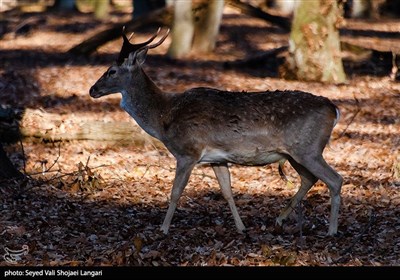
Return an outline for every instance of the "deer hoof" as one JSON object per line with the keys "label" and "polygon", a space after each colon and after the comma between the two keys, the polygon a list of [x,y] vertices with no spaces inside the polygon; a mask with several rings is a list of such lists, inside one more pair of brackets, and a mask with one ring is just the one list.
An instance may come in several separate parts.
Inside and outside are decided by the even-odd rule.
{"label": "deer hoof", "polygon": [[337,236],[338,235],[337,230],[338,229],[329,229],[328,233],[326,234],[329,236]]}
{"label": "deer hoof", "polygon": [[163,226],[159,229],[163,232],[163,234],[167,235],[168,234],[169,228]]}
{"label": "deer hoof", "polygon": [[283,223],[284,218],[283,220],[283,218],[279,216],[280,217],[276,218],[276,224],[275,222],[276,226],[282,227]]}

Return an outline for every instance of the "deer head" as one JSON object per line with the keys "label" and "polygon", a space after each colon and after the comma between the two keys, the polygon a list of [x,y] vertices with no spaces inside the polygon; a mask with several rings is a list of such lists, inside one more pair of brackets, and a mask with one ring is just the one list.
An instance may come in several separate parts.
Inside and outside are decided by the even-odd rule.
{"label": "deer head", "polygon": [[96,98],[110,94],[124,91],[123,85],[127,84],[126,79],[130,79],[136,68],[141,66],[145,60],[148,50],[155,48],[161,44],[162,44],[169,34],[170,29],[167,29],[165,33],[159,41],[153,44],[149,45],[159,34],[161,30],[161,28],[145,42],[137,44],[130,43],[130,39],[133,37],[133,32],[129,38],[126,37],[123,27],[122,37],[123,43],[119,55],[116,61],[99,79],[94,86],[92,86],[89,92],[91,97]]}

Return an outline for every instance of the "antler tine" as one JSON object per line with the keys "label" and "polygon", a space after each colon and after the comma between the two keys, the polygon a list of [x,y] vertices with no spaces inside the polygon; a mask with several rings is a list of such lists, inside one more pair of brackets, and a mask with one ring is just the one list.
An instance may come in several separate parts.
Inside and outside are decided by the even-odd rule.
{"label": "antler tine", "polygon": [[152,42],[159,34],[161,30],[161,27],[159,27],[156,33],[157,34],[155,34],[150,38],[146,41],[142,43],[139,44],[143,46],[144,46]]}
{"label": "antler tine", "polygon": [[125,32],[126,27],[124,25],[122,31],[122,36],[125,42],[126,40],[128,43],[134,34],[134,32],[131,33],[129,37],[126,37]]}
{"label": "antler tine", "polygon": [[[163,37],[156,43],[148,46],[146,46],[150,49],[154,48],[162,44],[169,34],[170,30],[168,27],[167,30]],[[159,30],[161,29],[160,27]]]}
{"label": "antler tine", "polygon": [[129,41],[131,38],[133,34],[133,32],[129,39],[127,38],[125,34],[125,26],[123,26],[122,30],[122,34],[123,42],[119,55],[117,59],[117,62],[119,65],[123,63],[124,59],[128,57],[130,52],[134,51],[136,48],[134,45],[129,42]]}
{"label": "antler tine", "polygon": [[128,49],[130,53],[131,52],[134,50],[141,48],[149,44],[150,43],[159,35],[161,28],[159,27],[156,33],[146,41],[138,44],[134,44],[130,43],[130,39],[131,39],[134,33],[132,31],[132,34],[127,38],[124,31],[125,29],[125,25],[123,28],[123,38],[126,43],[127,47],[124,49]]}

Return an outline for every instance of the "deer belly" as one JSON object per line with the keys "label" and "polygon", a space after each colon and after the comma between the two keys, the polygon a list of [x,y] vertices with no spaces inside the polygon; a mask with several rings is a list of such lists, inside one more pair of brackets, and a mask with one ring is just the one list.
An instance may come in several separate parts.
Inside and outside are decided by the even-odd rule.
{"label": "deer belly", "polygon": [[217,149],[204,149],[199,162],[208,163],[219,163],[228,162],[243,165],[264,165],[279,161],[280,160],[286,157],[282,154],[277,152],[271,151],[261,151],[257,149],[253,150],[238,151],[236,150],[231,152],[223,150]]}

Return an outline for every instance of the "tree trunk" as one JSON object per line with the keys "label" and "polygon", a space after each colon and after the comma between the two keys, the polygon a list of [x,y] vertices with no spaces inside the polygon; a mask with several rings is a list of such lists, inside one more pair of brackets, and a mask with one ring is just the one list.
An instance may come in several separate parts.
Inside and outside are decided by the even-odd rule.
{"label": "tree trunk", "polygon": [[199,19],[195,21],[195,33],[192,48],[193,51],[203,53],[210,52],[214,50],[219,30],[220,24],[222,17],[224,5],[224,0],[219,0],[215,1],[209,1],[207,4],[207,8],[206,10]]}
{"label": "tree trunk", "polygon": [[171,43],[168,50],[168,55],[174,58],[178,58],[182,57],[186,55],[190,52],[192,45],[194,30],[194,25],[192,11],[192,0],[174,0],[174,17],[172,30],[171,35]]}
{"label": "tree trunk", "polygon": [[295,11],[289,42],[289,56],[287,60],[286,69],[289,78],[291,75],[300,80],[316,81],[338,83],[345,82],[346,78],[342,62],[338,26],[341,21],[341,10],[338,6],[336,0],[320,0],[308,1],[302,0],[299,4]]}
{"label": "tree trunk", "polygon": [[151,13],[151,12],[161,8],[165,7],[167,1],[163,0],[132,0],[133,11],[132,15],[134,20],[136,17],[141,16]]}
{"label": "tree trunk", "polygon": [[46,112],[42,110],[26,109],[20,122],[20,126],[21,136],[26,137],[31,137],[55,141],[82,140],[107,141],[120,145],[134,145],[141,146],[147,143],[160,147],[164,146],[158,140],[146,134],[138,125],[131,121],[121,121],[107,122],[86,117],[75,114],[73,118],[66,119],[65,116],[54,113]]}
{"label": "tree trunk", "polygon": [[108,15],[109,4],[109,0],[95,0],[94,3],[94,10],[95,18],[100,20],[105,19]]}
{"label": "tree trunk", "polygon": [[23,174],[16,169],[7,156],[5,152],[1,143],[0,144],[0,179],[20,178],[22,178]]}
{"label": "tree trunk", "polygon": [[77,10],[75,0],[55,0],[55,1],[52,7],[53,9],[63,11],[75,11]]}
{"label": "tree trunk", "polygon": [[296,8],[296,5],[298,5],[298,0],[276,0],[276,4],[275,5],[278,10],[285,15],[290,16]]}

